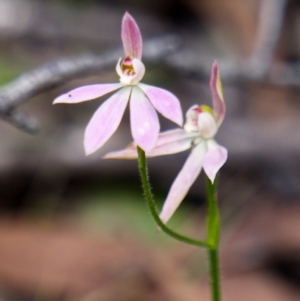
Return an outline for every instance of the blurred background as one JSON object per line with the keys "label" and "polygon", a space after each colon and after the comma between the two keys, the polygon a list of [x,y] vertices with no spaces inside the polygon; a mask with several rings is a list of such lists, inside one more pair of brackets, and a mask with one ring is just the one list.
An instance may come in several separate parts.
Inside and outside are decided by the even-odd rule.
{"label": "blurred background", "polygon": [[[0,0],[0,209],[0,300],[77,300],[128,301],[209,300],[209,292],[205,251],[172,240],[163,233],[158,233],[143,199],[136,161],[106,160],[100,159],[105,153],[125,147],[131,140],[128,109],[121,126],[104,147],[89,157],[85,157],[82,143],[84,130],[93,113],[105,98],[76,105],[52,105],[53,98],[71,89],[85,84],[118,82],[115,65],[122,54],[120,34],[121,18],[126,10],[133,15],[139,25],[145,42],[144,57],[146,72],[143,82],[168,89],[180,98],[184,112],[193,104],[210,104],[209,74],[213,60],[218,59],[222,76],[227,115],[216,139],[229,150],[229,159],[221,170],[219,198],[223,224],[221,250],[221,266],[224,300],[263,301],[300,300],[300,94],[300,6],[297,0],[159,0],[52,0]],[[172,228],[196,237],[204,237],[205,198],[202,174],[170,222]],[[161,206],[171,184],[189,153],[149,159],[150,176],[157,203]],[[173,124],[161,117],[162,130],[174,128]]]}

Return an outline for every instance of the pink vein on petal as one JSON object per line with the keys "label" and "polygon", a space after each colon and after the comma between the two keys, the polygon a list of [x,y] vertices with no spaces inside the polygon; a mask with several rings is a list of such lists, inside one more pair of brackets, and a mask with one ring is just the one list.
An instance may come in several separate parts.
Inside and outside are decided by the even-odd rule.
{"label": "pink vein on petal", "polygon": [[201,170],[203,157],[205,156],[206,146],[204,142],[202,142],[195,147],[187,159],[183,167],[176,178],[172,185],[166,200],[163,206],[162,211],[160,214],[160,217],[165,224],[169,220],[176,210],[186,195],[189,189],[192,185],[198,176]]}
{"label": "pink vein on petal", "polygon": [[208,177],[211,181],[213,183],[215,179],[216,175],[219,170],[223,165],[226,162],[228,154],[227,149],[217,144],[214,140],[211,140],[207,142],[207,151],[204,157],[203,162],[203,168]]}
{"label": "pink vein on petal", "polygon": [[123,85],[119,83],[114,83],[112,84],[99,84],[83,86],[75,89],[69,92],[58,97],[54,100],[53,104],[60,103],[77,103],[86,101],[98,98],[106,94],[118,89],[122,87]]}
{"label": "pink vein on petal", "polygon": [[156,112],[154,108],[144,93],[137,86],[132,89],[132,92],[130,102],[130,115],[131,129],[132,135],[136,144],[140,146],[145,152],[149,151],[154,147],[157,140],[160,128],[158,117]]}
{"label": "pink vein on petal", "polygon": [[119,125],[129,99],[130,93],[131,88],[127,87],[122,89],[113,95],[100,106],[94,114],[91,119],[85,131],[84,142],[85,151],[87,155],[91,154],[101,147],[112,135],[116,130]]}
{"label": "pink vein on petal", "polygon": [[157,111],[161,113],[165,117],[169,119],[174,122],[180,126],[184,125],[183,124],[183,116],[181,108],[180,102],[176,96],[170,92],[166,90],[152,86],[139,83],[139,86],[144,92],[147,96]]}
{"label": "pink vein on petal", "polygon": [[123,44],[124,51],[126,56],[132,56],[141,60],[142,56],[142,37],[138,26],[136,22],[132,16],[128,13],[126,12],[123,17],[122,21],[121,36]]}

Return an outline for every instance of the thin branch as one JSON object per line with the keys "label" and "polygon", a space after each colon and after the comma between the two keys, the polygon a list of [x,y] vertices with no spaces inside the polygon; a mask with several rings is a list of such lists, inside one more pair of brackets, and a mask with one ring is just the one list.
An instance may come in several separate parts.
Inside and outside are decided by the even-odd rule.
{"label": "thin branch", "polygon": [[[18,106],[39,94],[71,80],[87,74],[97,74],[102,70],[115,64],[117,58],[122,56],[122,49],[115,49],[102,54],[85,54],[71,58],[64,58],[37,68],[22,75],[0,89],[0,118],[4,118],[19,128],[28,131],[35,130],[37,123],[30,120],[24,115],[15,111]],[[251,56],[242,63],[226,60],[219,60],[222,72],[222,80],[237,83],[253,81],[265,84],[287,86],[300,86],[300,64],[276,64],[270,72],[275,50],[280,36],[286,6],[289,0],[262,0],[261,4],[257,38]],[[145,43],[144,52],[144,59],[150,61],[161,61],[181,74],[196,79],[201,79],[210,77],[210,65],[214,58],[202,58],[202,65],[198,65],[200,60],[197,54],[190,50],[186,49],[178,51],[180,42],[178,36],[170,35],[150,40]]]}
{"label": "thin branch", "polygon": [[[0,89],[0,117],[6,119],[16,126],[27,131],[34,131],[36,126],[30,119],[27,123],[25,116],[13,111],[20,105],[29,100],[34,96],[60,85],[68,81],[87,74],[97,74],[102,70],[110,66],[114,66],[118,58],[122,56],[122,49],[114,49],[103,54],[85,54],[71,58],[64,58],[37,68],[31,71],[25,73],[20,76]],[[173,35],[170,35],[146,41],[143,54],[145,59],[149,61],[156,60],[160,60],[168,54],[178,49],[180,43],[179,38]]]}

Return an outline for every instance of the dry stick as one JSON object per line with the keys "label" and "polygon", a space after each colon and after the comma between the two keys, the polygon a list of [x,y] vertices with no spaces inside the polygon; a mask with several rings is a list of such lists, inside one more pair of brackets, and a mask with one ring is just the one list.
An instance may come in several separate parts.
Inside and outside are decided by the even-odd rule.
{"label": "dry stick", "polygon": [[[122,49],[116,49],[102,54],[85,54],[72,58],[61,59],[43,66],[37,68],[22,75],[0,89],[0,118],[7,120],[17,127],[30,132],[37,129],[37,124],[27,116],[15,110],[19,105],[27,101],[34,96],[60,85],[66,82],[87,74],[96,74],[115,63],[117,58],[122,55]],[[280,36],[285,9],[288,0],[262,0],[257,37],[252,55],[242,65],[231,61],[221,60],[222,72],[222,79],[225,81],[232,81],[236,83],[254,80],[265,84],[291,86],[300,86],[300,64],[276,64],[272,74],[267,75],[271,66],[275,49],[277,45]],[[197,79],[208,78],[210,73],[210,65],[196,66],[199,58],[194,52],[185,50],[178,51],[180,42],[178,37],[174,35],[170,35],[150,40],[145,43],[144,58],[149,61],[162,61],[170,67],[179,71],[183,75]],[[169,59],[169,54],[177,52],[173,58]],[[204,58],[204,62],[212,61]]]}
{"label": "dry stick", "polygon": [[[25,73],[0,89],[0,117],[9,121],[17,127],[30,132],[36,130],[36,125],[30,120],[20,113],[16,113],[15,110],[18,106],[27,101],[34,96],[51,89],[73,79],[89,74],[96,74],[108,67],[114,66],[119,58],[123,55],[122,49],[118,48],[102,54],[85,54],[71,58],[64,58],[45,65]],[[145,42],[143,55],[146,61],[159,61],[167,55],[175,51],[180,46],[180,41],[178,37],[174,35],[170,35],[152,39]]]}

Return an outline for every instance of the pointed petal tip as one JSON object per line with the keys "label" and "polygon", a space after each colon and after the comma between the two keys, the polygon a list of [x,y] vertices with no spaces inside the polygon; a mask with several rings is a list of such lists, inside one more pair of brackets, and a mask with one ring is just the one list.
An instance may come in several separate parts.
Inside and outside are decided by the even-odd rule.
{"label": "pointed petal tip", "polygon": [[87,147],[86,146],[85,144],[84,149],[85,155],[88,156],[95,152],[97,150],[92,150]]}
{"label": "pointed petal tip", "polygon": [[66,94],[63,94],[55,98],[52,104],[54,105],[59,103],[63,103],[67,102],[64,100],[67,98]]}
{"label": "pointed petal tip", "polygon": [[207,176],[211,182],[213,185],[215,180],[216,174],[212,175],[207,175]]}
{"label": "pointed petal tip", "polygon": [[123,16],[123,21],[125,17],[126,18],[131,15],[127,12],[129,11],[125,11],[124,15]]}
{"label": "pointed petal tip", "polygon": [[93,146],[88,139],[87,140],[85,135],[84,142],[84,150],[85,156],[88,156],[92,154],[97,151],[98,147]]}
{"label": "pointed petal tip", "polygon": [[212,67],[213,70],[219,69],[218,64],[218,62],[216,58],[213,62]]}
{"label": "pointed petal tip", "polygon": [[203,168],[206,174],[211,181],[213,183],[217,174],[221,168],[227,160],[228,156],[228,152],[226,148],[217,144],[214,140],[212,140],[208,142],[208,149],[203,161]]}
{"label": "pointed petal tip", "polygon": [[122,22],[124,22],[128,19],[134,20],[134,19],[128,11],[126,11],[123,16],[123,18]]}
{"label": "pointed petal tip", "polygon": [[131,14],[126,11],[123,16],[122,21],[122,28],[130,26],[133,26],[133,29],[137,29],[139,32],[139,28],[135,20]]}
{"label": "pointed petal tip", "polygon": [[126,27],[129,22],[132,23],[136,23],[133,17],[126,11],[123,16],[122,21],[122,28]]}
{"label": "pointed petal tip", "polygon": [[63,94],[55,98],[52,104],[54,105],[57,104],[65,103],[72,104],[72,103],[69,98],[68,93],[64,93],[66,94]]}
{"label": "pointed petal tip", "polygon": [[177,114],[177,115],[173,120],[173,122],[180,126],[181,127],[183,127],[184,120],[183,119],[183,115],[181,114]]}

